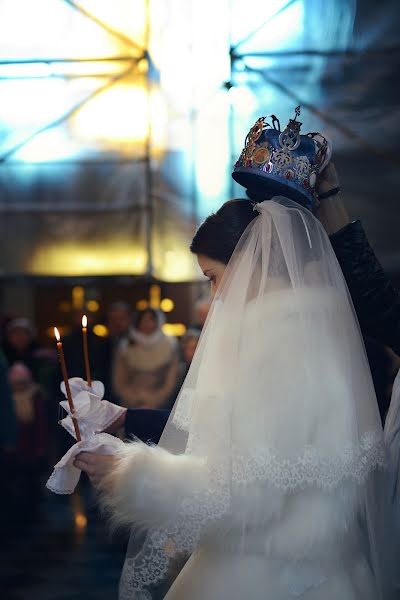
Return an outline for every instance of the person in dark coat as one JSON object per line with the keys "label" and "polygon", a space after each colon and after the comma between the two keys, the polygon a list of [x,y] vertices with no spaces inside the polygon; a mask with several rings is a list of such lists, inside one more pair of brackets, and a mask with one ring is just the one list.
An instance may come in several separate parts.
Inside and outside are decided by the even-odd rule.
{"label": "person in dark coat", "polygon": [[346,281],[353,302],[363,335],[371,338],[390,348],[395,354],[400,355],[400,295],[384,271],[367,239],[365,232],[359,220],[351,221],[346,209],[342,196],[338,193],[340,189],[338,177],[333,163],[329,163],[325,171],[321,174],[320,193],[324,196],[315,212],[327,232]]}
{"label": "person in dark coat", "polygon": [[13,511],[14,499],[13,475],[15,468],[16,449],[17,439],[17,422],[14,407],[11,389],[8,378],[8,365],[4,354],[0,348],[0,475],[2,483],[2,487],[0,497],[0,528],[4,533],[10,525],[10,515],[15,513]]}
{"label": "person in dark coat", "polygon": [[47,465],[47,450],[48,436],[46,398],[42,389],[33,379],[30,369],[21,362],[16,362],[9,368],[8,377],[11,388],[14,407],[17,423],[17,431],[15,461],[12,475],[15,494],[15,507],[19,507],[21,514],[25,517],[33,516],[41,496],[41,483],[40,476]]}
{"label": "person in dark coat", "polygon": [[4,354],[0,348],[0,458],[1,456],[0,462],[3,463],[4,454],[15,452],[17,432],[16,418],[13,403],[11,388],[8,379],[8,364]]}
{"label": "person in dark coat", "polygon": [[[108,331],[108,336],[106,337],[108,370],[107,381],[112,382],[112,374],[115,358],[121,345],[127,341],[129,337],[129,331],[132,324],[132,311],[130,305],[122,301],[114,301],[109,307],[107,311],[106,320]],[[117,404],[121,404],[121,400],[111,384],[111,389],[109,389],[107,399]]]}
{"label": "person in dark coat", "polygon": [[56,351],[52,348],[46,348],[40,345],[35,336],[34,327],[30,320],[24,317],[19,317],[9,320],[4,329],[4,337],[2,346],[5,356],[10,367],[17,362],[21,362],[28,367],[32,374],[34,381],[39,384],[47,391],[51,385],[57,362],[57,356]]}

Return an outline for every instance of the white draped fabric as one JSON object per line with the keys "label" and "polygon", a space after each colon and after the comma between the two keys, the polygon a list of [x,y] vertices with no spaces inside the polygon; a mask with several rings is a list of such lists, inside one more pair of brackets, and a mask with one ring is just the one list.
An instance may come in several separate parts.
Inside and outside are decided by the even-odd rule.
{"label": "white draped fabric", "polygon": [[311,214],[283,197],[255,205],[259,214],[246,229],[227,267],[212,306],[193,361],[158,447],[151,448],[135,443],[122,450],[120,464],[104,487],[116,521],[132,523],[148,531],[140,545],[135,530],[121,579],[120,600],[155,598],[179,557],[192,555],[166,596],[170,600],[238,600],[242,598],[284,600],[293,596],[320,600],[390,598],[390,536],[394,526],[383,521],[390,518],[390,498],[386,495],[389,465],[375,394],[359,328],[342,274],[323,228]]}

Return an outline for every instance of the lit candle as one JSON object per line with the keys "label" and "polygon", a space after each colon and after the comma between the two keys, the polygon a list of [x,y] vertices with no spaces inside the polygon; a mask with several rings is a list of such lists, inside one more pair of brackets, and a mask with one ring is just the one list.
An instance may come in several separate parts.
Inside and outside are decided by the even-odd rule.
{"label": "lit candle", "polygon": [[62,343],[60,339],[60,335],[58,329],[54,326],[54,332],[57,342],[57,347],[61,368],[66,390],[67,398],[69,405],[76,436],[77,441],[81,441],[81,437],[78,423],[77,419],[73,416],[75,411],[70,388],[68,378],[64,355]]}
{"label": "lit candle", "polygon": [[87,331],[87,316],[83,314],[82,321],[82,327],[83,343],[84,357],[86,376],[87,383],[91,388],[92,383],[90,371],[89,358],[88,352]]}

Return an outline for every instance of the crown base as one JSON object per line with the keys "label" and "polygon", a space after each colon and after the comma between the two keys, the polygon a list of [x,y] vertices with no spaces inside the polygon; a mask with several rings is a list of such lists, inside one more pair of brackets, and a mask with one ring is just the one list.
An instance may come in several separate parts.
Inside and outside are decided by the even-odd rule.
{"label": "crown base", "polygon": [[260,172],[260,168],[244,167],[236,167],[232,174],[233,179],[242,186],[246,188],[246,192],[249,198],[256,201],[264,200],[278,195],[286,197],[298,203],[309,210],[311,210],[317,206],[317,202],[312,192],[305,189],[302,191],[298,184],[289,180],[283,181],[281,177],[271,174]]}

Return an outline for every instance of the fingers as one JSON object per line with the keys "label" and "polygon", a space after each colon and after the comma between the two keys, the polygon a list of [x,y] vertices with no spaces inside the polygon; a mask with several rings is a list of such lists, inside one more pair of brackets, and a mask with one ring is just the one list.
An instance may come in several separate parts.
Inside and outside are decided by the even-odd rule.
{"label": "fingers", "polygon": [[323,195],[328,193],[329,191],[340,187],[338,176],[333,162],[329,162],[326,168],[322,172],[317,180],[316,191],[318,195],[322,200]]}
{"label": "fingers", "polygon": [[78,454],[73,463],[75,467],[82,470],[86,472],[90,475],[94,474],[96,470],[96,466],[98,462],[98,458],[97,455],[89,452],[82,452]]}
{"label": "fingers", "polygon": [[88,452],[81,452],[76,456],[75,461],[79,460],[81,462],[88,465],[92,464],[97,461],[96,460],[96,455],[92,453]]}
{"label": "fingers", "polygon": [[87,473],[93,485],[97,486],[101,483],[103,479],[113,467],[116,459],[110,455],[104,455],[88,452],[82,452],[78,454],[73,463],[75,467]]}

